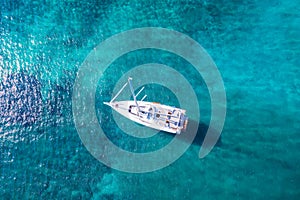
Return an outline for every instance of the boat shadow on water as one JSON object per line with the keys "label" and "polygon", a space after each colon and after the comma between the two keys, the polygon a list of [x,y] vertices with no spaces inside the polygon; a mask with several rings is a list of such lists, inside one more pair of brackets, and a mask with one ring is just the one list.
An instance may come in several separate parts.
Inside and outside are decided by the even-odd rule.
{"label": "boat shadow on water", "polygon": [[[178,136],[178,139],[185,141],[190,141],[190,138],[193,133],[193,131],[197,130],[196,136],[195,137],[192,143],[194,145],[201,146],[207,134],[207,131],[209,126],[206,124],[202,122],[198,122],[194,120],[189,119],[189,120],[186,131],[182,132],[179,138]],[[221,146],[221,136],[220,136],[217,141],[215,145],[216,146]],[[212,128],[212,134],[218,134],[216,130],[215,132],[212,126]],[[198,129],[197,127],[198,125]]]}

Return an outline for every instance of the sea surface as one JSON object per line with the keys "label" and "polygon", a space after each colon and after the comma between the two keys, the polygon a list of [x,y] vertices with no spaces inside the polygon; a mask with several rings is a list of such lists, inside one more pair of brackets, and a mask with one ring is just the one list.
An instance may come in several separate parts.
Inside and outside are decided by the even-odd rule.
{"label": "sea surface", "polygon": [[[67,0],[1,0],[0,5],[0,188],[0,199],[200,199],[300,199],[300,22],[300,2],[296,0],[273,0],[267,1],[251,0],[155,0],[109,0],[89,1]],[[102,105],[102,101],[109,101],[114,93],[113,89],[121,76],[136,66],[147,63],[159,63],[171,66],[182,74],[192,86],[197,96],[201,110],[201,118],[196,138],[192,144],[179,159],[164,168],[149,173],[129,173],[110,168],[93,157],[82,142],[77,132],[72,111],[72,94],[77,72],[88,55],[99,44],[113,35],[129,30],[144,27],[160,27],[180,32],[187,35],[202,45],[215,62],[223,79],[227,100],[227,114],[221,137],[211,152],[205,158],[199,159],[198,154],[211,118],[210,97],[205,83],[190,64],[173,54],[151,49],[128,53],[116,60],[98,80],[95,110],[100,124],[106,131],[108,138],[121,148],[131,151],[148,152],[161,148],[173,139],[173,135],[160,132],[151,139],[136,139],[123,134],[121,130],[111,118],[113,112],[109,108]],[[180,107],[177,97],[169,89],[157,84],[150,84],[145,86],[149,101],[158,101]]]}

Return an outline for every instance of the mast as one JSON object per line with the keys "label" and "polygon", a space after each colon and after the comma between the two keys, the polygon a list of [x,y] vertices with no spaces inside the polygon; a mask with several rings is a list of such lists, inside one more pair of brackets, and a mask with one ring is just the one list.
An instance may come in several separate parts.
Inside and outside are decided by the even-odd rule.
{"label": "mast", "polygon": [[129,83],[125,83],[118,93],[112,98],[114,99],[111,99],[110,103],[111,103],[117,98],[127,85]]}
{"label": "mast", "polygon": [[132,95],[133,95],[134,101],[137,107],[139,112],[140,112],[140,108],[136,100],[136,95],[134,94],[134,90],[131,82],[132,78],[130,77],[129,76],[128,81]]}

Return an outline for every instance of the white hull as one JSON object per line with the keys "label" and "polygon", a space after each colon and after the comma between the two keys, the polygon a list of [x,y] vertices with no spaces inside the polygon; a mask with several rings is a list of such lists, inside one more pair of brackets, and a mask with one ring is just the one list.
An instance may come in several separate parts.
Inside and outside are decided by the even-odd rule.
{"label": "white hull", "polygon": [[[185,110],[153,102],[136,101],[118,101],[114,102],[105,102],[104,104],[108,105],[116,111],[125,117],[135,122],[146,126],[155,129],[171,133],[178,134],[185,130],[188,122],[188,119],[185,114]],[[138,107],[136,106],[138,103]]]}
{"label": "white hull", "polygon": [[[188,119],[185,114],[185,110],[153,102],[146,102],[142,101],[148,96],[146,95],[139,101],[136,100],[137,96],[140,94],[144,87],[135,95],[134,90],[131,83],[132,78],[128,77],[128,83],[125,83],[118,93],[114,96],[110,102],[103,102],[125,117],[135,122],[146,126],[155,129],[167,132],[176,134],[180,134],[182,130],[185,130],[188,122]],[[130,89],[134,99],[133,101],[114,101],[128,84],[129,82]]]}

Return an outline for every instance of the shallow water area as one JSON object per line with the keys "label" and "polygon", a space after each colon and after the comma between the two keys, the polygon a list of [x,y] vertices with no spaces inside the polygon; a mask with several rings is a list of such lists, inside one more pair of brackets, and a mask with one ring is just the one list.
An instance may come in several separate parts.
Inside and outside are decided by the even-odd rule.
{"label": "shallow water area", "polygon": [[[0,197],[4,199],[218,199],[298,199],[300,182],[299,138],[300,124],[299,112],[300,84],[300,62],[298,58],[300,51],[300,4],[296,1],[225,1],[159,1],[153,2],[144,0],[124,1],[41,1],[37,0],[19,1],[2,0],[1,5],[0,41]],[[180,72],[191,85],[199,101],[200,113],[200,123],[191,118],[191,125],[199,125],[195,140],[183,155],[171,165],[153,172],[136,174],[121,172],[106,166],[90,154],[78,135],[72,111],[72,96],[77,72],[88,55],[97,45],[113,35],[130,29],[143,27],[161,27],[175,30],[187,35],[202,45],[215,62],[223,79],[227,98],[227,115],[221,137],[209,155],[203,159],[199,159],[198,154],[210,122],[211,114],[210,96],[204,80],[186,60],[172,53],[153,49],[145,49],[128,53],[111,63],[103,75],[98,79],[95,98],[95,112],[99,123],[111,141],[125,150],[135,152],[149,152],[162,148],[175,137],[170,134],[160,133],[146,139],[135,138],[125,133],[115,122],[112,116],[116,114],[101,102],[110,100],[114,93],[115,85],[124,74],[137,66],[149,63],[165,64]],[[168,88],[155,84],[148,84],[140,95],[148,94],[147,100],[180,106],[177,97]],[[131,98],[129,88],[121,98]],[[136,93],[141,87],[138,78],[135,83]],[[148,74],[142,74],[142,79],[146,78]]]}

